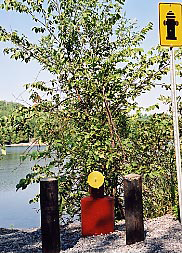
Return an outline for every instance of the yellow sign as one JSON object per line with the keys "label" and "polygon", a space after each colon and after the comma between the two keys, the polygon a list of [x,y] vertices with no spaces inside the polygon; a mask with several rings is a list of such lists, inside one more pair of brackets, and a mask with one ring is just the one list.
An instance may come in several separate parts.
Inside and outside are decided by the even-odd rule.
{"label": "yellow sign", "polygon": [[91,172],[88,176],[88,181],[87,181],[90,186],[94,188],[99,188],[103,185],[104,181],[104,177],[101,172],[97,171],[95,171]]}
{"label": "yellow sign", "polygon": [[165,46],[174,47],[178,47],[182,46],[182,7],[181,3],[159,3],[159,23],[160,41],[160,45]]}

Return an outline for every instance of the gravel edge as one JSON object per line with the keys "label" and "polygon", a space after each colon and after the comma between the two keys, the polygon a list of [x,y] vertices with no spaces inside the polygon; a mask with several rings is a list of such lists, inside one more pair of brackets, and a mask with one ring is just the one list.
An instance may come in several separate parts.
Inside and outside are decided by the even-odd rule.
{"label": "gravel edge", "polygon": [[[80,223],[73,223],[66,226],[62,226],[60,235],[61,239],[61,248],[60,253],[82,253],[91,252],[95,253],[99,252],[114,253],[149,253],[156,252],[165,253],[169,252],[178,253],[182,253],[182,228],[180,223],[172,215],[168,214],[154,219],[145,220],[144,224],[145,230],[145,240],[142,242],[136,243],[132,245],[126,245],[125,230],[125,222],[123,221],[117,223],[115,227],[115,232],[105,235],[82,237]],[[40,228],[26,229],[27,230],[17,229],[10,229],[0,228],[0,253],[33,253],[42,252],[41,245],[41,232]]]}

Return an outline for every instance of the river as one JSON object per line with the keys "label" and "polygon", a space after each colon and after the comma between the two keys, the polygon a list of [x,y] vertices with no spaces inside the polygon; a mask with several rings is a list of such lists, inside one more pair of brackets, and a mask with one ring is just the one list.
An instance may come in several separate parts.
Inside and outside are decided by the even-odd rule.
{"label": "river", "polygon": [[[35,161],[30,161],[27,159],[20,165],[20,155],[24,153],[27,147],[7,147],[6,150],[7,154],[0,161],[0,227],[9,228],[25,228],[40,227],[40,210],[39,203],[28,204],[29,200],[33,198],[35,194],[39,193],[39,184],[33,184],[29,186],[25,190],[21,190],[16,191],[16,185],[19,181],[23,177],[30,172],[30,168],[35,164]],[[33,147],[34,151],[38,147]],[[44,163],[44,161],[41,162]]]}

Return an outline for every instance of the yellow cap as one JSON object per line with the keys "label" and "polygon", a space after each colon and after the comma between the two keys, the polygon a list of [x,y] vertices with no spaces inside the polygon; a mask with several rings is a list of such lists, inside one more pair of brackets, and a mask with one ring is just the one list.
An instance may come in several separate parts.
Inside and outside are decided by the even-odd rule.
{"label": "yellow cap", "polygon": [[101,172],[97,171],[95,171],[91,172],[88,176],[88,181],[87,181],[90,186],[94,188],[99,188],[103,185],[104,181],[104,177]]}

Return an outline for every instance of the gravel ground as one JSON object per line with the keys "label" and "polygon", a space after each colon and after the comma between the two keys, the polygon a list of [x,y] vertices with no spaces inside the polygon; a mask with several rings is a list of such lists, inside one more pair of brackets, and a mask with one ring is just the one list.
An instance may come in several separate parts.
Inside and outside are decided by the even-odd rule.
{"label": "gravel ground", "polygon": [[[156,252],[165,253],[170,252],[177,253],[182,252],[182,229],[181,224],[170,215],[166,215],[158,218],[145,221],[145,232],[146,236],[144,242],[137,243],[129,246],[125,244],[125,226],[124,221],[117,224],[115,228],[115,232],[108,235],[92,236],[83,238],[81,235],[80,224],[71,224],[66,227],[62,227],[61,232],[61,252],[68,253],[83,253],[90,252],[94,253],[98,252],[115,253],[149,253]],[[0,228],[0,253],[32,253],[41,252],[41,233],[40,229],[19,230],[17,229],[6,229]]]}

